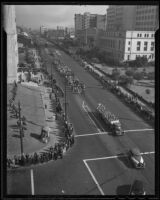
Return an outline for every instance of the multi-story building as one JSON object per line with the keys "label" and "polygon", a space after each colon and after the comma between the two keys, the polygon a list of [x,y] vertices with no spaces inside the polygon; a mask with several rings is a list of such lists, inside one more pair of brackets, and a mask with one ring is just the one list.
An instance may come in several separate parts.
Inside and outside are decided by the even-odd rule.
{"label": "multi-story building", "polygon": [[85,12],[82,16],[82,14],[75,14],[75,31],[80,30],[82,30],[90,28],[95,28],[105,30],[106,24],[106,15],[90,14],[89,12]]}
{"label": "multi-story building", "polygon": [[150,31],[154,31],[159,28],[158,21],[158,6],[153,5],[133,5],[131,6],[109,6],[109,8],[107,10],[107,21],[106,30],[133,30]]}
{"label": "multi-story building", "polygon": [[47,31],[47,28],[45,26],[41,26],[40,29],[40,34],[44,35]]}
{"label": "multi-story building", "polygon": [[82,30],[83,16],[84,15],[79,14],[75,14],[75,30],[76,32],[80,30]]}
{"label": "multi-story building", "polygon": [[136,6],[135,13],[135,24],[134,28],[135,30],[154,31],[158,29],[159,25],[158,10],[158,6],[151,6],[145,5],[147,6],[138,5],[140,6]]}
{"label": "multi-story building", "polygon": [[48,30],[46,34],[46,37],[52,38],[53,39],[57,39],[55,40],[60,39],[64,39],[65,38],[66,30],[62,27],[57,27],[57,29]]}
{"label": "multi-story building", "polygon": [[[75,14],[75,34],[76,38],[80,40],[83,43],[87,43],[89,37],[92,40],[94,40],[95,36],[93,33],[96,33],[95,29],[100,30],[98,29],[105,30],[106,26],[106,15],[90,14],[89,12],[85,12],[82,16],[82,14]],[[86,33],[91,33],[90,36]]]}
{"label": "multi-story building", "polygon": [[65,37],[72,38],[74,38],[75,33],[74,28],[72,28],[66,27],[65,30]]}
{"label": "multi-story building", "polygon": [[[100,49],[105,51],[108,58],[114,61],[118,61],[133,60],[138,56],[144,56],[148,58],[148,60],[154,60],[155,56],[154,47],[154,36],[155,30],[159,27],[158,12],[158,6],[153,6],[147,5],[149,6],[110,6],[107,10],[107,20],[106,31],[102,31],[97,34],[96,42],[96,46]],[[132,46],[126,46],[130,44]],[[139,47],[136,46],[139,45]]]}
{"label": "multi-story building", "polygon": [[4,29],[6,33],[7,37],[7,83],[11,83],[15,81],[17,81],[17,69],[19,60],[18,59],[18,51],[17,36],[16,23],[15,6],[13,5],[5,5],[4,8]]}
{"label": "multi-story building", "polygon": [[134,23],[135,7],[137,6],[109,6],[109,8],[107,10],[107,15],[106,30],[116,30],[114,31],[123,30],[133,30],[134,28]]}
{"label": "multi-story building", "polygon": [[98,35],[97,36],[97,41],[96,46],[98,47],[102,50],[106,52],[106,57],[110,60],[117,62],[122,62],[128,60],[135,60],[137,56],[138,57],[141,56],[147,57],[149,61],[153,61],[155,58],[155,48],[154,31],[111,31],[105,32],[99,31]]}

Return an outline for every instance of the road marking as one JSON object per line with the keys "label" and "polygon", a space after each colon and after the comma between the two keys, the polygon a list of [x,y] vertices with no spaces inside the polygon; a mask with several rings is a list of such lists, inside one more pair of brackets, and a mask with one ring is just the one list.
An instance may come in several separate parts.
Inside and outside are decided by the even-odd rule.
{"label": "road marking", "polygon": [[104,134],[108,135],[110,133],[108,132],[100,132],[96,133],[87,134],[79,135],[75,135],[75,137],[82,137],[96,135],[104,135]]}
{"label": "road marking", "polygon": [[[83,137],[88,136],[101,135],[107,135],[112,132],[104,132],[106,131],[102,132],[100,130],[100,128],[99,130],[98,128],[96,129],[100,131],[96,133],[87,134],[79,135],[75,135],[75,137]],[[148,131],[152,131],[155,129],[137,129],[133,130],[124,130],[125,134],[127,132],[137,132],[140,131],[138,132]]]}
{"label": "road marking", "polygon": [[136,129],[134,130],[124,130],[124,132],[130,132],[143,131],[141,132],[146,131],[153,131],[155,129]]}
{"label": "road marking", "polygon": [[101,194],[101,195],[105,195],[103,191],[95,177],[87,163],[86,160],[83,160],[84,163],[89,172],[97,187]]}
{"label": "road marking", "polygon": [[[102,157],[98,158],[84,159],[84,161],[87,161],[85,162],[90,161],[103,160],[107,159],[111,159],[121,157],[129,157],[126,155],[116,155],[116,156]],[[141,155],[154,154],[155,153],[153,150],[152,152],[148,152],[140,153]]]}
{"label": "road marking", "polygon": [[33,170],[32,168],[30,172],[31,174],[31,194],[34,195],[34,179],[33,174]]}
{"label": "road marking", "polygon": [[[105,195],[97,180],[94,175],[89,166],[87,163],[87,161],[94,161],[107,159],[111,159],[121,157],[129,157],[126,155],[120,155],[118,156],[117,154],[116,156],[104,157],[99,158],[85,159],[83,161],[91,176],[97,187],[101,194],[101,195]],[[151,152],[147,152],[141,153],[141,155],[152,154],[156,153],[153,151]]]}
{"label": "road marking", "polygon": [[88,111],[86,109],[86,104],[85,106],[84,102],[83,100],[82,107],[85,111],[92,122],[96,128],[99,133],[101,133],[100,129],[98,129],[97,125],[95,123],[88,113]]}
{"label": "road marking", "polygon": [[[103,131],[104,133],[105,131],[103,127],[102,127],[97,119],[94,115],[90,110],[88,106],[86,104],[86,107],[91,113],[95,120],[99,125]],[[98,131],[101,132],[101,130],[97,128]]]}

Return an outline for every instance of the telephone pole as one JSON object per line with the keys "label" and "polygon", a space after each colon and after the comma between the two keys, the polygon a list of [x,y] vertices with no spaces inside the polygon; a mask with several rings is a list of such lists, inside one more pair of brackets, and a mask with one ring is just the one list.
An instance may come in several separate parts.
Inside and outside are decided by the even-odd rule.
{"label": "telephone pole", "polygon": [[19,127],[20,135],[20,139],[21,153],[21,157],[23,154],[23,133],[24,135],[23,130],[22,121],[21,117],[21,113],[20,100],[18,103],[19,119]]}
{"label": "telephone pole", "polygon": [[53,94],[53,76],[52,72],[53,62],[51,65],[51,82],[52,92]]}
{"label": "telephone pole", "polygon": [[67,82],[65,78],[65,122],[67,119],[67,100],[66,87]]}

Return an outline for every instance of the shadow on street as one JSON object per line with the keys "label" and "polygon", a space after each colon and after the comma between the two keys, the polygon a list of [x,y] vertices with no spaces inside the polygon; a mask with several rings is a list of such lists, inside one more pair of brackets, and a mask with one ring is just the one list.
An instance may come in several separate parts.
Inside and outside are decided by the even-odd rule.
{"label": "shadow on street", "polygon": [[16,125],[11,125],[9,126],[13,129],[18,129],[18,126]]}
{"label": "shadow on street", "polygon": [[26,120],[28,121],[27,122],[32,124],[35,125],[42,127],[42,126],[31,121]]}
{"label": "shadow on street", "polygon": [[20,138],[20,135],[14,134],[13,133],[12,137],[19,138]]}
{"label": "shadow on street", "polygon": [[130,190],[131,186],[132,185],[120,185],[122,186],[118,186],[116,190],[116,195],[129,195]]}
{"label": "shadow on street", "polygon": [[40,135],[35,133],[30,133],[30,136],[40,141],[42,141],[40,139]]}
{"label": "shadow on street", "polygon": [[133,168],[133,166],[128,157],[126,153],[119,153],[121,154],[117,154],[119,160],[128,168]]}

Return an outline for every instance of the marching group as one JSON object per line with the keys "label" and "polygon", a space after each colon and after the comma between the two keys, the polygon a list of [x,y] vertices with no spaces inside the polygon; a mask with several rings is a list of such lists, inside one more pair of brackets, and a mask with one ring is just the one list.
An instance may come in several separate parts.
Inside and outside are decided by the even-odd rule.
{"label": "marching group", "polygon": [[106,110],[105,106],[103,104],[99,103],[97,109],[101,114],[103,114],[104,117],[109,121],[111,121],[118,120],[118,119],[115,115],[110,112]]}
{"label": "marching group", "polygon": [[71,88],[72,92],[75,93],[84,94],[85,88],[85,84],[79,81],[77,77],[74,76],[74,74],[69,67],[64,65],[59,61],[56,66],[57,66],[57,70],[60,74],[61,76],[62,74],[63,78],[64,76],[68,84]]}

